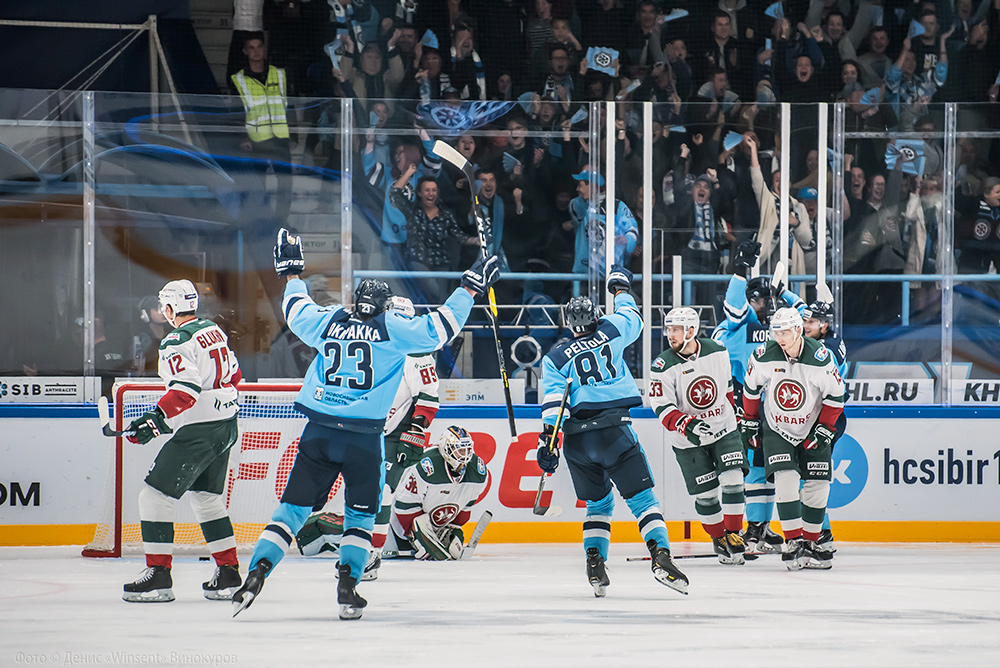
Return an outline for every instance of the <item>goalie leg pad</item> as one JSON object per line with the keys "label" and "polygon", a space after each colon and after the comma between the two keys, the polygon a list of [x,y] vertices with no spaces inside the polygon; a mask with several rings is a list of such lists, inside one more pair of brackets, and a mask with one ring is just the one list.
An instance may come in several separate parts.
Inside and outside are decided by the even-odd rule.
{"label": "goalie leg pad", "polygon": [[[422,514],[415,519],[412,526],[411,540],[416,551],[415,558],[426,560],[445,560],[459,558],[452,555],[450,545],[443,542],[434,528],[430,518],[427,514]],[[459,547],[459,556],[461,551]]]}

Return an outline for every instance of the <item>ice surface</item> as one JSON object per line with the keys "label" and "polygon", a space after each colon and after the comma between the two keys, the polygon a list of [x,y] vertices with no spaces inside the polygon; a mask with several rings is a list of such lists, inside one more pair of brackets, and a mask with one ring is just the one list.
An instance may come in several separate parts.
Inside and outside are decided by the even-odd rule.
{"label": "ice surface", "polygon": [[[580,545],[481,545],[472,560],[447,563],[385,561],[377,581],[362,583],[357,590],[370,601],[361,621],[338,620],[333,559],[286,558],[272,573],[258,600],[237,618],[231,618],[231,603],[204,600],[200,584],[210,576],[214,566],[190,556],[174,559],[174,603],[131,604],[121,601],[121,586],[143,570],[141,558],[84,559],[75,548],[0,548],[0,666],[53,665],[418,666],[451,667],[691,666],[1000,666],[1000,547],[938,544],[900,545],[839,544],[833,570],[787,573],[777,556],[768,555],[741,567],[723,566],[714,559],[683,559],[677,563],[692,582],[687,597],[656,583],[646,562],[626,562],[626,557],[647,554],[643,545],[612,544],[609,562],[610,585],[606,599],[595,599],[585,577],[583,551]],[[674,555],[707,552],[708,545],[674,544]]]}

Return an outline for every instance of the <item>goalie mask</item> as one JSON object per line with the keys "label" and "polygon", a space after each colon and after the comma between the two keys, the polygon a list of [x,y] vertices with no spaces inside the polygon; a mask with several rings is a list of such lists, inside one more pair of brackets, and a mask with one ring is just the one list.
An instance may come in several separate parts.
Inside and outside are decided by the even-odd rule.
{"label": "goalie mask", "polygon": [[388,300],[392,297],[392,293],[387,283],[376,279],[366,279],[357,286],[354,295],[354,312],[364,320],[374,318],[386,310]]}
{"label": "goalie mask", "polygon": [[158,295],[159,311],[167,319],[166,306],[171,307],[173,318],[185,314],[194,314],[198,308],[198,295],[196,287],[189,279],[169,281],[160,291]]}
{"label": "goalie mask", "polygon": [[455,471],[462,471],[471,459],[474,453],[473,441],[471,435],[463,428],[456,426],[448,426],[438,445],[439,450],[451,469]]}
{"label": "goalie mask", "polygon": [[593,302],[590,298],[583,296],[577,296],[570,299],[563,311],[564,325],[576,334],[584,334],[593,331],[596,327],[597,315],[596,308]]}
{"label": "goalie mask", "polygon": [[[663,325],[665,333],[668,327],[675,326],[682,327],[684,332],[683,337],[682,349],[691,341],[697,337],[700,329],[700,320],[696,311],[689,307],[678,307],[670,310],[665,316]],[[693,329],[694,333],[689,336],[689,329]]]}

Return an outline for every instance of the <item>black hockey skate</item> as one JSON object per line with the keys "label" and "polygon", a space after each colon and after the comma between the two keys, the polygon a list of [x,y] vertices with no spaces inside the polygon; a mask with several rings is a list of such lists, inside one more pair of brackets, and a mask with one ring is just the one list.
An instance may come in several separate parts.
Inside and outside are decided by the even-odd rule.
{"label": "black hockey skate", "polygon": [[146,568],[134,582],[125,584],[123,588],[123,600],[130,602],[167,602],[174,601],[175,597],[172,591],[172,580],[170,568],[158,565]]}
{"label": "black hockey skate", "polygon": [[803,549],[802,568],[811,569],[827,570],[832,568],[833,551],[826,549],[817,541],[807,541]]}
{"label": "black hockey skate", "polygon": [[785,543],[781,558],[786,567],[790,571],[796,571],[803,568],[806,560],[805,551],[805,541],[800,538],[794,538]]}
{"label": "black hockey skate", "polygon": [[759,544],[758,550],[764,553],[778,553],[782,552],[784,540],[782,536],[771,530],[769,523],[763,523],[763,543]]}
{"label": "black hockey skate", "polygon": [[657,546],[655,540],[650,539],[647,544],[651,557],[651,569],[657,581],[680,593],[687,595],[689,582],[687,578],[675,565],[671,557],[669,549]]}
{"label": "black hockey skate", "polygon": [[743,540],[737,533],[727,531],[724,536],[712,539],[714,549],[719,559],[719,563],[730,565],[742,565],[746,562],[744,558],[745,546]]}
{"label": "black hockey skate", "polygon": [[273,567],[270,561],[266,559],[261,559],[249,573],[243,585],[232,595],[233,609],[233,618],[254,602],[262,589],[266,576]]}
{"label": "black hockey skate", "polygon": [[[369,553],[369,557],[360,581],[372,581],[378,579],[378,571],[381,565],[381,550],[374,550]],[[340,578],[340,562],[335,563],[338,570],[335,577]]]}
{"label": "black hockey skate", "polygon": [[367,605],[367,601],[358,594],[355,589],[358,582],[351,574],[350,566],[342,563],[338,568],[338,579],[337,596],[339,607],[339,618],[345,620],[361,619],[363,610]]}
{"label": "black hockey skate", "polygon": [[600,554],[598,548],[591,547],[587,549],[586,553],[587,559],[586,566],[586,570],[589,582],[593,588],[595,597],[605,597],[606,589],[610,584],[610,582],[607,572],[604,558]]}
{"label": "black hockey skate", "polygon": [[207,582],[203,582],[203,593],[206,599],[213,600],[231,600],[233,595],[242,583],[242,579],[239,573],[238,566],[234,565],[222,565],[216,567],[215,571],[211,579]]}
{"label": "black hockey skate", "polygon": [[820,539],[815,543],[825,551],[835,553],[836,549],[834,545],[834,538],[830,529],[823,529],[820,534]]}
{"label": "black hockey skate", "polygon": [[763,542],[763,523],[757,522],[748,522],[747,527],[742,535],[745,546],[745,554],[760,554],[758,547]]}

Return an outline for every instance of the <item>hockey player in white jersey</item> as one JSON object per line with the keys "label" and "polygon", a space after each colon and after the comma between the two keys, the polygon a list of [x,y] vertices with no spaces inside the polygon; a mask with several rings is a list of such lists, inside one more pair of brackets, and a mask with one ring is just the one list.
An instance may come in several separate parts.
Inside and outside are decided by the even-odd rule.
{"label": "hockey player in white jersey", "polygon": [[269,573],[284,555],[314,507],[327,497],[338,475],[343,474],[345,486],[344,534],[340,546],[338,597],[340,619],[359,619],[367,602],[355,590],[367,563],[384,479],[383,429],[409,354],[436,350],[449,342],[465,324],[476,296],[485,293],[498,278],[497,257],[481,258],[462,276],[461,284],[440,308],[413,319],[385,309],[392,295],[387,283],[368,278],[356,288],[354,309],[337,306],[320,307],[309,298],[304,282],[297,277],[305,268],[301,240],[281,228],[274,251],[275,269],[279,276],[287,279],[283,303],[286,322],[295,335],[318,351],[305,376],[294,406],[308,418],[281,501],[255,547],[245,584],[233,595],[234,617],[256,600]]}
{"label": "hockey player in white jersey", "polygon": [[454,560],[461,558],[464,542],[462,526],[470,521],[471,511],[486,488],[488,477],[486,464],[474,452],[472,437],[464,428],[449,425],[436,446],[426,449],[419,460],[405,469],[393,499],[391,520],[392,538],[399,555],[431,560]]}
{"label": "hockey player in white jersey", "polygon": [[234,535],[224,496],[230,449],[237,441],[237,385],[241,379],[241,371],[224,333],[214,322],[196,317],[199,294],[189,279],[168,282],[159,293],[159,311],[174,329],[160,342],[158,372],[168,389],[154,407],[128,425],[128,441],[142,445],[163,434],[174,434],[160,449],[138,495],[139,517],[147,568],[135,582],[124,585],[123,600],[131,602],[162,602],[174,600],[171,577],[175,503],[186,492],[217,568],[212,579],[202,585],[205,598],[226,601],[241,584]]}
{"label": "hockey player in white jersey", "polygon": [[835,425],[843,410],[844,386],[831,352],[819,341],[802,335],[804,321],[796,309],[782,308],[773,315],[770,326],[774,339],[758,347],[748,362],[744,386],[744,416],[740,424],[741,436],[749,449],[762,448],[766,474],[774,479],[777,511],[786,543],[782,558],[788,569],[813,568],[830,568],[832,555],[818,545],[832,477],[831,446],[835,433]]}
{"label": "hockey player in white jersey", "polygon": [[743,477],[745,468],[743,446],[737,431],[729,355],[725,347],[709,338],[698,338],[700,323],[698,315],[692,308],[678,307],[667,313],[664,324],[670,348],[662,352],[652,363],[649,393],[651,406],[670,434],[669,439],[703,527],[712,539],[715,551],[722,564],[743,565],[745,548],[740,533],[743,527],[744,499]]}

